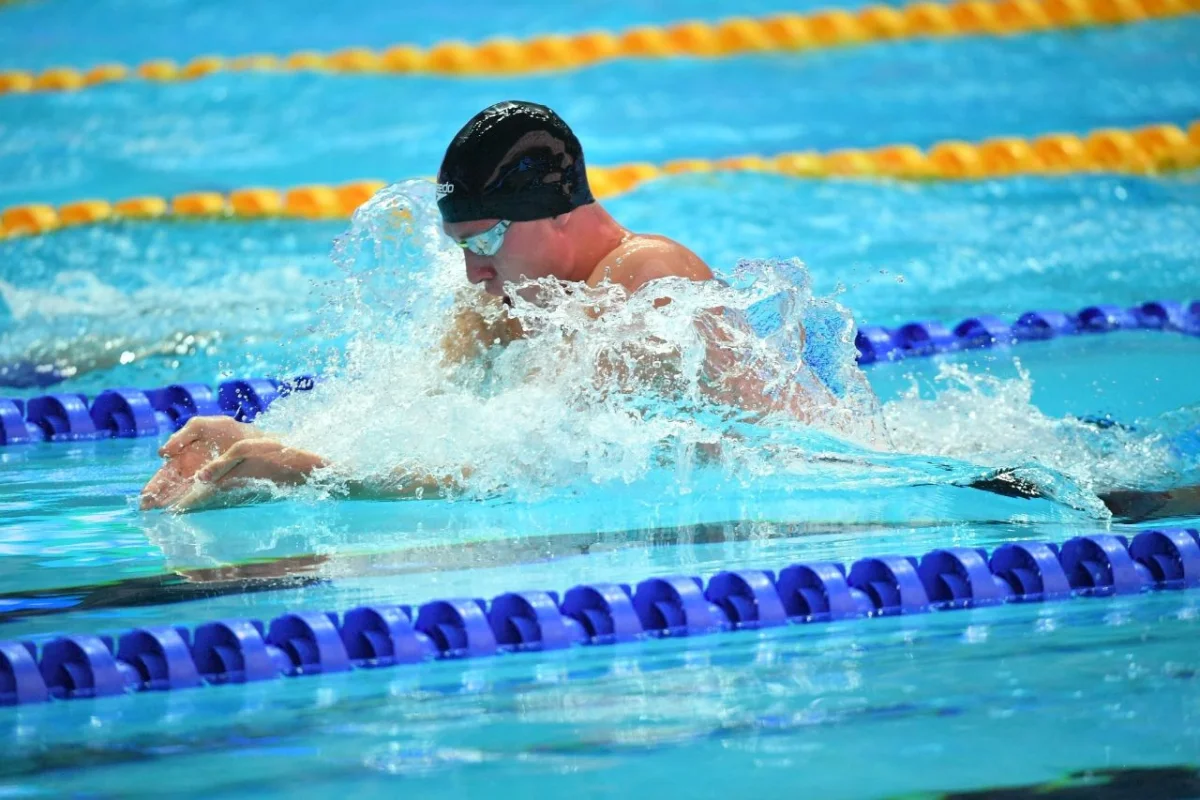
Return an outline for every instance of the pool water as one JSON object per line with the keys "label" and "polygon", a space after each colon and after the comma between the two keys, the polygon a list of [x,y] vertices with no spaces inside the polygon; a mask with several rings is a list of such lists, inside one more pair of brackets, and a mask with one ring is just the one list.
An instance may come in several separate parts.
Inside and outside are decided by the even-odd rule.
{"label": "pool water", "polygon": [[[880,797],[1007,788],[1141,786],[1133,796],[1200,796],[1200,658],[1195,647],[1200,595],[1183,592],[809,626],[167,693],[0,709],[0,796],[65,796],[487,796],[726,796]],[[1113,523],[1094,498],[1107,485],[1169,486],[1200,482],[1200,337],[1130,331],[869,367],[896,449],[883,454],[799,433],[787,461],[677,468],[604,451],[573,461],[580,419],[547,430],[501,419],[571,478],[475,500],[337,501],[304,491],[264,504],[185,515],[138,512],[135,494],[157,466],[157,440],[119,440],[0,449],[0,639],[22,639],[235,617],[268,619],[285,611],[495,595],[504,591],[754,568],[1026,540],[1059,542],[1096,529],[1131,534],[1149,526]],[[0,97],[0,204],[432,174],[448,136],[479,107],[508,96],[551,104],[576,128],[593,164],[1036,133],[1200,119],[1200,20],[1184,19],[1001,39],[908,42],[767,58],[614,62],[578,72],[507,80],[227,74],[184,85],[119,84],[84,92]],[[1150,179],[1104,175],[927,185],[730,175],[664,179],[605,204],[625,224],[683,240],[726,277],[742,259],[803,259],[816,298],[831,298],[859,324],[883,324],[1143,301],[1200,299],[1200,184],[1193,173]],[[348,331],[331,329],[330,289],[349,277],[330,249],[345,222],[127,222],[0,242],[0,363],[51,362],[71,373],[65,391],[320,370]],[[319,4],[49,0],[0,8],[0,66],[18,68],[242,52],[437,41],[778,11],[778,2],[472,6],[460,14],[370,1],[334,18]],[[996,467],[1019,467],[1053,490],[1053,500],[1003,498],[961,485]],[[360,420],[331,403],[328,437],[409,425],[381,404]],[[499,435],[479,457],[497,464],[523,454]],[[835,468],[808,455],[861,455],[863,469]],[[1095,416],[1122,423],[1108,429],[1078,421]]]}
{"label": "pool water", "polygon": [[[774,632],[562,652],[550,655],[355,673],[354,679],[321,678],[18,709],[6,745],[23,757],[3,762],[8,786],[25,793],[148,796],[158,793],[322,797],[338,791],[379,798],[403,791],[426,797],[490,796],[499,791],[527,797],[649,795],[656,786],[703,796],[743,792],[775,797],[799,788],[822,797],[894,796],[989,785],[1047,782],[1090,770],[1100,784],[1103,770],[1191,765],[1200,744],[1195,719],[1197,606],[1193,594],[1170,594],[1092,604],[1024,605],[986,611],[878,620],[859,625],[793,627]],[[1147,772],[1136,796],[1153,796],[1155,772]]]}

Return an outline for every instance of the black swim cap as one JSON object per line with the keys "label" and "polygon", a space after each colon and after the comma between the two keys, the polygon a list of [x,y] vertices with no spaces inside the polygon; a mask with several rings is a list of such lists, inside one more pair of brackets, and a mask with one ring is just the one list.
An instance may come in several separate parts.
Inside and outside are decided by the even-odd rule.
{"label": "black swim cap", "polygon": [[459,132],[448,147],[438,174],[438,205],[444,220],[451,223],[488,219],[527,221],[554,217],[594,201],[587,180],[582,150],[578,140],[566,123],[547,107],[527,102],[509,101],[493,105],[473,117]]}

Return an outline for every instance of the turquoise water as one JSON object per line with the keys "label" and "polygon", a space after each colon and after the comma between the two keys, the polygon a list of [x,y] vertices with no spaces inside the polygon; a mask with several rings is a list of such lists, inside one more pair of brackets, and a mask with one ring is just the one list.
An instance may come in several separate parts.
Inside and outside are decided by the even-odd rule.
{"label": "turquoise water", "polygon": [[[0,204],[215,189],[371,178],[391,180],[433,174],[448,141],[464,120],[499,97],[538,100],[558,110],[588,145],[589,164],[603,164],[865,146],[910,142],[923,146],[948,137],[970,139],[1161,122],[1186,123],[1200,116],[1200,20],[1187,18],[1118,28],[1010,38],[902,42],[789,56],[750,57],[728,60],[617,61],[555,76],[457,80],[430,77],[334,76],[311,74],[229,74],[178,84],[117,83],[79,94],[45,93],[6,97],[0,158]],[[90,60],[63,53],[65,62],[85,64]]]}
{"label": "turquoise water", "polygon": [[[837,297],[864,324],[896,325],[919,317],[954,322],[980,312],[1013,318],[1033,308],[1070,309],[1108,302],[1130,305],[1157,298],[1191,298],[1200,291],[1200,184],[1189,178],[1162,181],[1105,176],[920,187],[839,181],[805,182],[770,176],[742,175],[658,181],[607,204],[628,225],[682,239],[719,271],[727,273],[740,258],[773,258],[801,254],[811,269],[815,292]],[[73,385],[86,392],[121,384],[153,386],[226,374],[257,375],[286,372],[321,336],[312,332],[324,297],[312,285],[340,275],[329,257],[331,242],[344,223],[197,223],[156,225],[130,224],[64,231],[53,236],[0,242],[0,361],[51,361],[80,371]],[[782,212],[762,215],[760,199],[766,197]],[[124,351],[137,355],[128,365],[118,363]]]}
{"label": "turquoise water", "polygon": [[[208,0],[202,3],[150,0],[118,0],[98,6],[85,0],[69,0],[61,3],[29,3],[13,9],[3,29],[4,65],[21,68],[118,60],[138,61],[157,56],[184,59],[209,53],[286,52],[309,49],[338,49],[349,46],[387,47],[400,42],[428,45],[447,39],[479,40],[500,35],[522,37],[548,33],[621,28],[641,24],[666,24],[683,19],[718,19],[735,15],[759,15],[825,6],[814,2],[793,3],[780,0],[748,0],[735,8],[720,0],[659,0],[655,2],[582,0],[576,3],[550,6],[531,0],[521,0],[494,7],[467,5],[456,11],[432,2],[400,6],[381,0],[357,3],[352,22],[329,5],[311,0],[289,4],[242,4],[228,0]],[[20,28],[37,35],[14,36]]]}
{"label": "turquoise water", "polygon": [[[1053,780],[1072,772],[1094,771],[1093,787],[1106,769],[1193,764],[1199,743],[1195,715],[1197,606],[1195,595],[1171,594],[1135,600],[1044,606],[1017,606],[986,612],[881,620],[854,626],[790,628],[781,632],[578,651],[531,659],[497,659],[468,665],[430,664],[410,670],[369,672],[350,679],[321,678],[17,710],[7,745],[27,757],[7,760],[2,768],[16,791],[136,797],[168,792],[214,796],[320,797],[347,791],[358,797],[383,797],[406,791],[422,797],[493,796],[497,791],[532,797],[648,796],[660,786],[702,797],[748,793],[777,798],[801,789],[824,798],[872,797]],[[1156,790],[1152,772],[1139,778],[1138,797]]]}
{"label": "turquoise water", "polygon": [[[822,797],[862,797],[1038,782],[1085,770],[1192,767],[1200,740],[1195,697],[1197,596],[1168,595],[982,610],[455,664],[437,664],[258,685],[11,709],[0,732],[8,753],[0,777],[13,793],[139,796],[165,779],[177,794],[325,796],[336,791],[374,797],[409,789],[423,796],[486,796],[496,781],[523,795],[640,796],[667,779],[701,796],[754,789],[769,795],[796,780]],[[269,618],[289,610],[496,594],[519,587],[566,588],[581,582],[762,567],[1025,540],[1059,541],[1104,525],[1092,516],[1050,502],[1004,499],[951,487],[805,485],[765,480],[748,489],[694,481],[692,494],[672,497],[673,473],[540,502],[288,502],[182,516],[137,513],[130,500],[150,469],[155,442],[133,440],[10,450],[0,455],[4,535],[0,605],[5,638],[126,629],[141,624],[190,624],[225,617]],[[1127,419],[1155,419],[1198,402],[1196,383],[1141,381],[1187,369],[1200,353],[1200,342],[1162,334],[1118,334],[1020,347],[1039,406],[1054,414],[1095,412],[1098,397],[1121,396],[1109,409]],[[870,373],[884,397],[903,381],[895,364]],[[934,365],[910,363],[906,371],[928,386]],[[1124,377],[1149,390],[1125,391]]]}
{"label": "turquoise water", "polygon": [[[0,710],[0,793],[21,796],[286,796],[643,796],[655,794],[868,797],[1026,785],[1137,768],[1142,787],[1162,787],[1196,772],[1200,750],[1196,595],[1172,594],[877,620],[171,693]],[[1098,512],[1093,492],[1115,482],[1154,487],[1200,482],[1198,337],[1122,332],[876,367],[868,372],[898,448],[857,470],[829,467],[807,455],[862,451],[798,434],[778,469],[664,468],[603,453],[566,480],[477,501],[335,502],[306,492],[261,505],[180,516],[136,511],[135,493],[155,468],[157,442],[131,440],[0,449],[0,638],[12,639],[317,609],[571,586],[580,582],[721,571],[1024,540],[1057,541],[1099,529],[1137,533]],[[551,103],[577,127],[593,164],[986,136],[1200,118],[1196,19],[1068,34],[892,45],[789,57],[609,64],[577,73],[507,81],[232,75],[177,86],[119,85],[82,93],[0,98],[0,203],[428,175],[461,119],[503,95]],[[659,180],[606,205],[627,225],[680,238],[727,276],[741,258],[803,258],[819,298],[832,296],[863,325],[1111,303],[1200,299],[1200,185],[1193,174],[1153,180],[1103,176],[919,186],[737,175]],[[76,370],[65,391],[299,371],[324,364],[312,351],[345,342],[330,332],[329,285],[345,277],[329,252],[345,223],[125,223],[0,243],[0,362],[49,361]],[[529,3],[451,13],[439,7],[360,3],[351,19],[319,5],[44,1],[0,10],[0,63],[15,67],[413,41],[599,27],[782,9],[779,4],[610,3],[548,9]],[[954,485],[999,465],[1033,471],[1057,500],[1007,499]],[[502,419],[549,461],[587,431],[567,416],[558,437]],[[385,406],[339,424],[376,430],[404,422]],[[1098,429],[1072,420],[1107,414],[1129,428]],[[522,454],[489,441],[494,463]]]}

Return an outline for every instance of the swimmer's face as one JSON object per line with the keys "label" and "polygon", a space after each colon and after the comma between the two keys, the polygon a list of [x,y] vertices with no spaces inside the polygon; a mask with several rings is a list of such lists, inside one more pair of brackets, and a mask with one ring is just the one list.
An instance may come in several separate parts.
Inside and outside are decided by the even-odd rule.
{"label": "swimmer's face", "polygon": [[[565,263],[559,255],[558,237],[550,219],[511,223],[503,233],[503,242],[493,255],[488,256],[467,248],[463,249],[467,279],[473,284],[479,285],[489,294],[499,297],[504,296],[504,283],[546,277],[554,274],[554,265]],[[500,220],[488,220],[444,224],[445,233],[456,242],[462,243],[496,228]]]}

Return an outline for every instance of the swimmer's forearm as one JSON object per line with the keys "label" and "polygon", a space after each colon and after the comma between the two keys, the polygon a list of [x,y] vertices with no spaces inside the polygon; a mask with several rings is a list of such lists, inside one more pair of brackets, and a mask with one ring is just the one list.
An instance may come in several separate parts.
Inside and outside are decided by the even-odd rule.
{"label": "swimmer's forearm", "polygon": [[415,499],[438,496],[442,489],[436,482],[428,480],[389,481],[350,481],[345,484],[345,498],[360,500],[382,500]]}
{"label": "swimmer's forearm", "polygon": [[344,485],[347,499],[385,500],[402,499],[429,499],[443,496],[448,492],[460,489],[465,479],[469,477],[472,471],[470,467],[463,467],[458,473],[437,477],[427,473],[420,473],[402,469],[395,469],[386,479],[368,480],[351,480]]}

